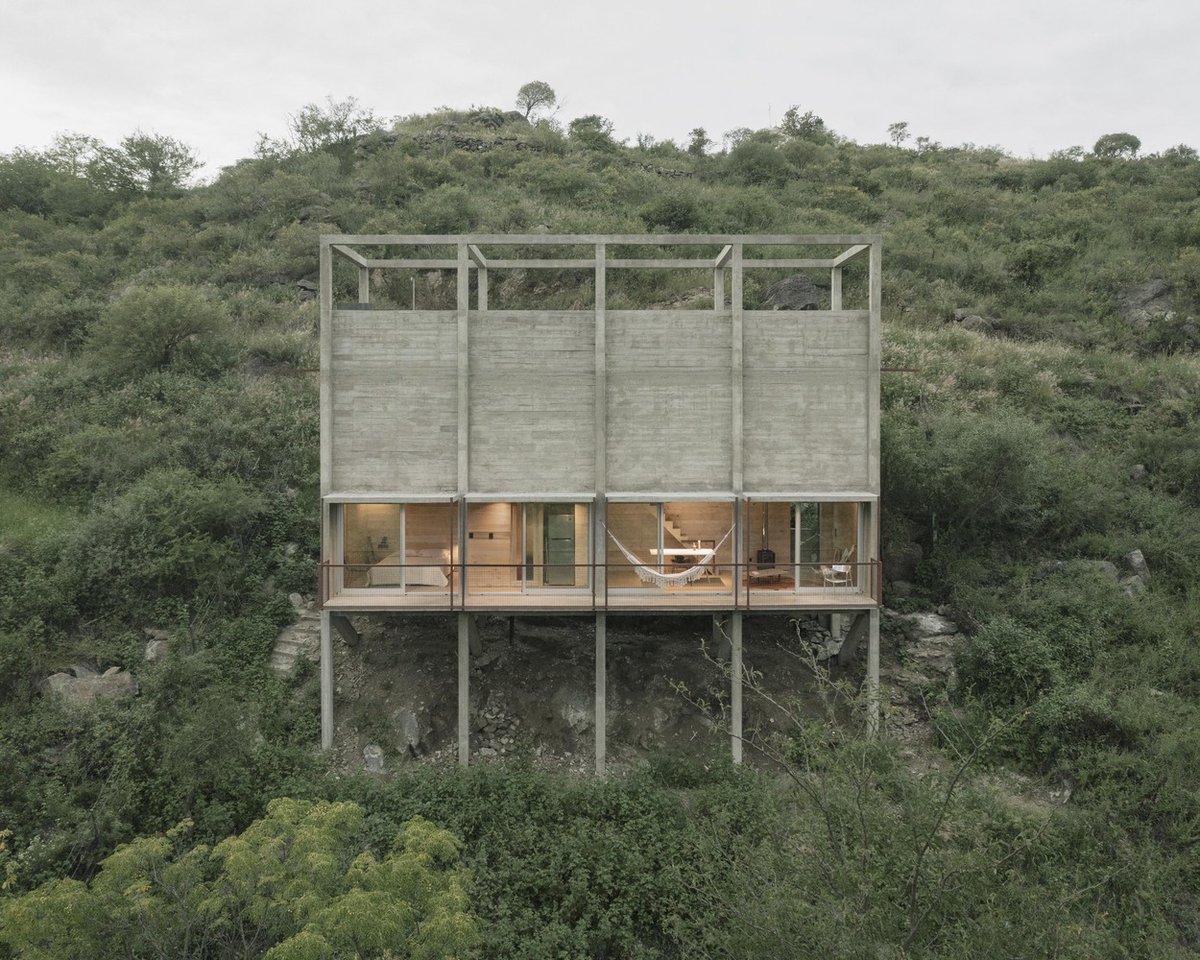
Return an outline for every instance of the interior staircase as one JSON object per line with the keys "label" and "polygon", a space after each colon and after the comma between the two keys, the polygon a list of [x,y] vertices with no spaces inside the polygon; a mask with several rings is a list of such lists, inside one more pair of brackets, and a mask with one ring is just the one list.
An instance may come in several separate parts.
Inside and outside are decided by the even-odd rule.
{"label": "interior staircase", "polygon": [[[693,542],[686,537],[676,518],[668,514],[664,508],[663,517],[663,523],[664,531],[676,540],[678,546],[688,546]],[[669,544],[664,544],[664,546],[669,546]]]}

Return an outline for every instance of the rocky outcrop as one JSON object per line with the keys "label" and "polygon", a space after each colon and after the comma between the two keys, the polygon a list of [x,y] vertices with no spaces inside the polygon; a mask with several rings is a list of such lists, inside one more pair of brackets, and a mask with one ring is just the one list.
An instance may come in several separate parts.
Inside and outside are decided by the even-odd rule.
{"label": "rocky outcrop", "polygon": [[1123,558],[1123,565],[1126,575],[1120,579],[1120,585],[1123,591],[1130,597],[1137,597],[1142,595],[1149,586],[1151,581],[1151,573],[1143,553],[1140,549],[1134,549]]}
{"label": "rocky outcrop", "polygon": [[761,308],[775,310],[818,310],[822,300],[822,293],[805,274],[795,274],[779,281],[767,288],[761,302]]}
{"label": "rocky outcrop", "polygon": [[134,676],[116,666],[111,667],[101,674],[79,664],[71,668],[73,673],[56,673],[47,678],[47,687],[51,695],[65,703],[77,706],[89,705],[98,699],[118,700],[131,698],[137,694],[138,686]]}
{"label": "rocky outcrop", "polygon": [[1172,304],[1172,291],[1169,283],[1163,279],[1152,279],[1145,282],[1128,286],[1119,291],[1116,297],[1116,310],[1130,325],[1134,330],[1145,331],[1156,321],[1163,319],[1170,315]]}
{"label": "rocky outcrop", "polygon": [[959,625],[942,614],[934,612],[919,612],[904,615],[885,610],[885,615],[903,638],[898,662],[882,672],[883,681],[894,706],[918,703],[932,689],[954,683],[953,657],[955,648],[963,640]]}
{"label": "rocky outcrop", "polygon": [[1000,326],[1000,322],[998,318],[984,316],[968,309],[962,308],[955,310],[953,314],[954,321],[960,329],[982,334],[991,334],[996,332]]}

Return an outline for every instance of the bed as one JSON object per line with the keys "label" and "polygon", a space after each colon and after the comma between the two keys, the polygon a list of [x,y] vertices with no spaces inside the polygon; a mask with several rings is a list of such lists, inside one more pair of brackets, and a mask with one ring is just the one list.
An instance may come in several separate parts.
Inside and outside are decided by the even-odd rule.
{"label": "bed", "polygon": [[367,570],[367,587],[401,586],[426,586],[444,589],[449,583],[447,572],[450,562],[450,551],[443,549],[421,549],[408,552],[402,559],[399,552],[390,554]]}

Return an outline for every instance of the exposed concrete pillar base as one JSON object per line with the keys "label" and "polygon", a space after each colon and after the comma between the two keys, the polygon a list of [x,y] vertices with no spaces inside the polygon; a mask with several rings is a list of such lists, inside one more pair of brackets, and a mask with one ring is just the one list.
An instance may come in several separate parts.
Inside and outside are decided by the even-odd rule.
{"label": "exposed concrete pillar base", "polygon": [[606,641],[606,614],[598,613],[595,620],[595,691],[594,714],[595,752],[595,767],[597,776],[604,776],[606,771],[606,700],[607,692]]}
{"label": "exposed concrete pillar base", "polygon": [[461,612],[458,616],[458,760],[460,766],[465,767],[469,765],[470,737],[469,684],[470,654],[469,637],[471,616]]}
{"label": "exposed concrete pillar base", "polygon": [[733,762],[740,765],[743,757],[742,724],[743,719],[742,712],[743,675],[742,656],[742,613],[736,612],[731,615],[730,627],[731,667],[731,750]]}
{"label": "exposed concrete pillar base", "polygon": [[320,647],[319,651],[320,667],[321,740],[321,749],[327,751],[332,749],[334,736],[334,672],[331,615],[329,611],[323,610],[320,615]]}

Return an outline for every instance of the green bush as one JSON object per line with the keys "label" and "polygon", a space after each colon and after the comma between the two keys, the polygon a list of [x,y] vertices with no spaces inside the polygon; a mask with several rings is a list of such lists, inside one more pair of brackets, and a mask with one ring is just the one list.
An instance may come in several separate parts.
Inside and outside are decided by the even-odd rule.
{"label": "green bush", "polygon": [[89,332],[85,355],[102,376],[116,380],[132,378],[149,372],[168,368],[210,375],[229,365],[232,359],[230,347],[226,339],[227,321],[224,309],[195,290],[184,287],[134,288],[110,306]]}

